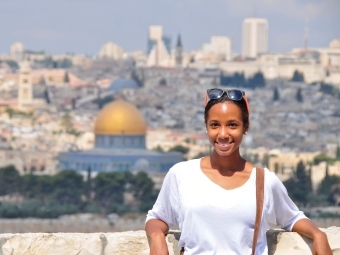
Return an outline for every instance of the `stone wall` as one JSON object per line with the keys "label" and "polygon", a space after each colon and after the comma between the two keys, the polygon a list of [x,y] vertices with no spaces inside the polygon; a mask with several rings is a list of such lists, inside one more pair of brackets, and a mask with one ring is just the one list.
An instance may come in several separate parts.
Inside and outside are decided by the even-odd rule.
{"label": "stone wall", "polygon": [[[147,239],[144,231],[128,231],[130,232],[108,233],[93,233],[89,234],[79,233],[37,233],[15,234],[0,234],[0,255],[99,255],[149,255],[149,249]],[[310,239],[302,237],[298,233],[284,232],[281,230],[268,230],[267,235],[268,239],[269,255],[308,255],[313,253],[311,251],[312,243]],[[334,255],[340,255],[340,227],[331,227],[322,230],[326,232]],[[179,250],[178,245],[179,232],[173,231],[167,236],[167,242],[169,251],[169,255],[179,255]]]}

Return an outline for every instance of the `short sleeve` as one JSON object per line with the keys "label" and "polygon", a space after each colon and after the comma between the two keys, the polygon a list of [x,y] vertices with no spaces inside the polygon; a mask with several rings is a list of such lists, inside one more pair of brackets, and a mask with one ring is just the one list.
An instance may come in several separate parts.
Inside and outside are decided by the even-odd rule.
{"label": "short sleeve", "polygon": [[158,219],[164,221],[169,227],[178,225],[178,207],[179,201],[178,188],[178,184],[175,171],[172,167],[167,174],[163,182],[162,187],[160,191],[156,201],[152,209],[148,211],[147,217],[146,218],[146,222],[151,219]]}
{"label": "short sleeve", "polygon": [[307,218],[302,211],[301,212],[298,208],[288,195],[286,188],[283,184],[273,172],[266,171],[266,178],[269,182],[271,191],[271,199],[269,208],[271,217],[270,218],[270,224],[279,225],[286,230],[291,231],[294,225],[298,220]]}

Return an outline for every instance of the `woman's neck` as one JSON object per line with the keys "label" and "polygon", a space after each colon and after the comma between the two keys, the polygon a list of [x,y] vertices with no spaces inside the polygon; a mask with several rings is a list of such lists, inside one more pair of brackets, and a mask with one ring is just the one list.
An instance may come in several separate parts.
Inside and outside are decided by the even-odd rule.
{"label": "woman's neck", "polygon": [[234,151],[236,152],[231,155],[227,156],[221,156],[216,153],[216,151],[214,151],[210,156],[210,163],[212,168],[217,170],[221,172],[230,172],[241,171],[245,169],[246,161],[246,160],[242,158],[238,151]]}

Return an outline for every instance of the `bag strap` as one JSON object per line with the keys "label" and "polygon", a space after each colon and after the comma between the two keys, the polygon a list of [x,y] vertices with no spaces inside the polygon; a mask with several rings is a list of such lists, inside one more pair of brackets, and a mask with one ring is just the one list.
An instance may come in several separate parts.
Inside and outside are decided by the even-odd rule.
{"label": "bag strap", "polygon": [[258,236],[260,228],[261,221],[263,208],[264,194],[264,170],[265,169],[256,167],[256,213],[255,224],[253,240],[252,249],[252,255],[255,255],[256,248]]}

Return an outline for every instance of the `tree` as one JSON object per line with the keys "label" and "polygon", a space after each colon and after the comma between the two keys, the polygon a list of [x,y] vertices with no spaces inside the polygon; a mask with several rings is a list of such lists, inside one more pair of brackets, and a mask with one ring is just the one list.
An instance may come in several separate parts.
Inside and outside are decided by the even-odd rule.
{"label": "tree", "polygon": [[153,205],[157,197],[157,195],[154,191],[154,183],[148,176],[145,172],[139,172],[134,176],[133,181],[132,191],[135,198],[138,202],[138,211],[143,212],[145,212],[150,209]]}
{"label": "tree", "polygon": [[333,175],[329,175],[329,173],[328,164],[325,171],[325,176],[323,180],[321,182],[318,188],[317,193],[319,195],[326,197],[328,203],[335,204],[333,203],[337,202],[337,197],[339,197],[340,192],[339,194],[340,177],[338,176]]}
{"label": "tree", "polygon": [[159,85],[167,85],[167,82],[165,78],[163,78],[159,81]]}
{"label": "tree", "polygon": [[124,197],[123,197],[125,189],[126,181],[124,177],[124,173],[120,172],[100,172],[94,179],[94,188],[95,196],[94,200],[104,209],[105,213],[115,212],[118,205],[123,205],[124,201]]}
{"label": "tree", "polygon": [[297,82],[304,82],[304,77],[303,73],[298,71],[299,70],[295,70],[293,74],[293,76],[291,80]]}
{"label": "tree", "polygon": [[189,149],[189,148],[186,147],[181,145],[175,145],[175,146],[169,149],[169,151],[173,151],[180,152],[183,154],[184,154],[188,153]]}
{"label": "tree", "polygon": [[163,148],[159,145],[157,145],[153,150],[160,152],[164,152]]}
{"label": "tree", "polygon": [[273,94],[273,101],[278,101],[280,98],[279,92],[277,87],[275,87]]}
{"label": "tree", "polygon": [[65,170],[56,174],[53,178],[52,184],[53,188],[52,199],[54,199],[62,205],[70,204],[77,205],[81,205],[81,195],[83,194],[84,188],[83,176],[80,174],[72,170]]}
{"label": "tree", "polygon": [[285,186],[292,200],[296,202],[296,203],[307,204],[309,199],[310,194],[312,194],[312,186],[310,177],[308,173],[305,168],[303,161],[299,161],[296,168],[296,171],[294,172],[292,177],[283,183]]}
{"label": "tree", "polygon": [[296,100],[299,102],[303,102],[303,98],[301,88],[298,88],[296,95]]}
{"label": "tree", "polygon": [[46,82],[44,77],[43,74],[40,78],[39,83],[41,85],[46,85]]}
{"label": "tree", "polygon": [[336,159],[339,160],[340,160],[340,146],[337,146],[336,153]]}
{"label": "tree", "polygon": [[259,72],[255,73],[253,77],[248,80],[248,87],[252,88],[265,87],[266,84],[265,81],[263,74],[260,70]]}
{"label": "tree", "polygon": [[313,160],[314,165],[317,165],[322,162],[326,162],[332,164],[334,161],[335,160],[331,158],[325,154],[321,153],[321,154],[316,155]]}
{"label": "tree", "polygon": [[131,72],[130,76],[132,80],[135,80],[139,87],[143,87],[144,86],[144,82],[143,79],[140,78],[135,69],[134,67],[133,70]]}
{"label": "tree", "polygon": [[66,82],[66,84],[70,82],[69,76],[68,72],[65,72],[64,79],[63,80],[65,84]]}
{"label": "tree", "polygon": [[21,184],[21,177],[19,173],[13,165],[12,165],[0,168],[0,196],[7,195],[14,195],[18,193],[19,193],[19,189]]}
{"label": "tree", "polygon": [[245,87],[246,85],[246,81],[244,75],[244,73],[240,73],[236,72],[236,74],[235,72],[232,78],[232,83],[231,81],[232,86],[237,87]]}
{"label": "tree", "polygon": [[64,115],[62,116],[61,121],[61,125],[65,128],[66,132],[68,132],[72,130],[73,128],[73,119],[69,111],[66,111]]}

